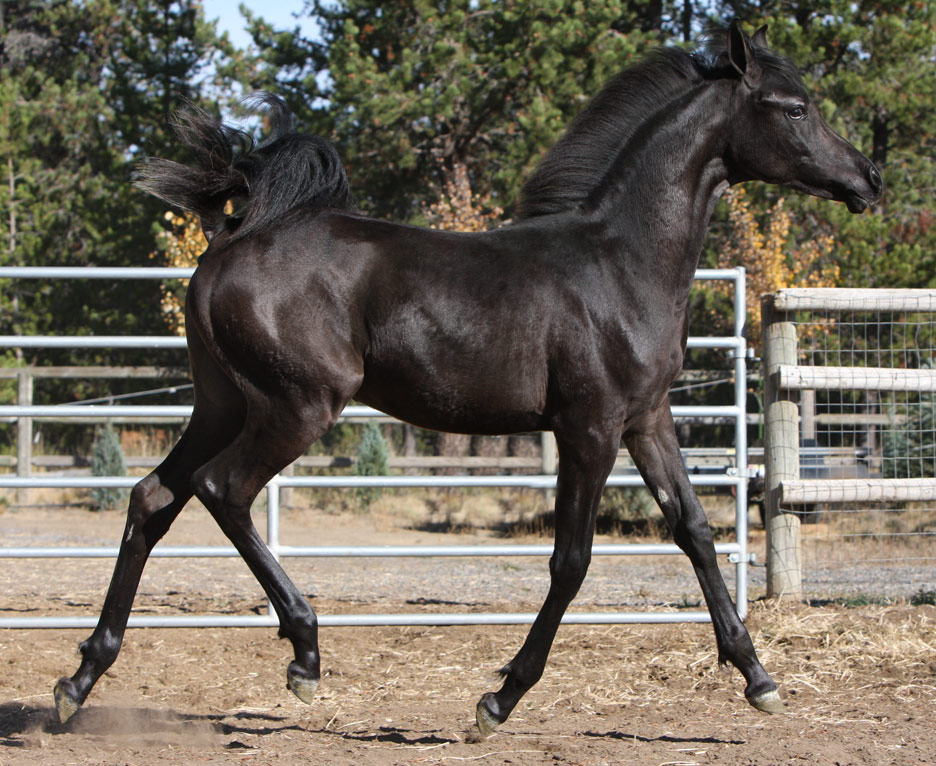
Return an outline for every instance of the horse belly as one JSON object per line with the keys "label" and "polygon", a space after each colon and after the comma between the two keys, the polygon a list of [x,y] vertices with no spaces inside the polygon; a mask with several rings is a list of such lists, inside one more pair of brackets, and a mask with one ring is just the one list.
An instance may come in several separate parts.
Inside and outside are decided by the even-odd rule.
{"label": "horse belly", "polygon": [[480,434],[499,434],[538,430],[543,427],[543,412],[545,405],[545,375],[540,375],[518,365],[498,365],[462,358],[452,365],[411,358],[395,361],[370,359],[365,361],[364,381],[355,399],[417,426],[441,431]]}

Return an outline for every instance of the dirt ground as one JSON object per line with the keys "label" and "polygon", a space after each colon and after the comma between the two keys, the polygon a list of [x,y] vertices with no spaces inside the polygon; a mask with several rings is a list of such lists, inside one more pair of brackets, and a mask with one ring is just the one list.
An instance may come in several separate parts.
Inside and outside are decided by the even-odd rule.
{"label": "dirt ground", "polygon": [[[740,673],[718,671],[710,625],[562,626],[544,677],[493,736],[480,742],[472,736],[474,704],[482,693],[498,687],[493,671],[511,657],[523,640],[526,627],[322,628],[323,678],[315,705],[305,706],[283,687],[291,648],[270,629],[137,629],[129,631],[120,657],[66,727],[53,722],[51,685],[77,666],[76,646],[88,630],[0,630],[0,765],[217,763],[382,766],[393,764],[638,764],[681,766],[696,764],[936,764],[936,606],[901,603],[850,608],[831,605],[782,607],[756,600],[747,622],[764,665],[779,683],[789,714],[768,717],[745,704]],[[320,613],[398,611],[534,611],[546,589],[546,560],[528,557],[506,560],[286,560],[286,568]],[[138,612],[247,613],[264,608],[262,596],[238,560],[152,560],[137,600]],[[0,560],[0,615],[96,615],[110,574],[111,561]],[[676,559],[601,557],[574,607],[581,610],[697,608],[698,591],[687,563]],[[381,543],[478,543],[490,535],[484,532],[449,534],[411,528],[390,516],[341,517],[305,512],[284,515],[282,539],[299,544]],[[6,545],[113,544],[120,535],[122,515],[16,508],[0,515],[0,532]],[[182,516],[168,543],[222,543],[202,514]]]}

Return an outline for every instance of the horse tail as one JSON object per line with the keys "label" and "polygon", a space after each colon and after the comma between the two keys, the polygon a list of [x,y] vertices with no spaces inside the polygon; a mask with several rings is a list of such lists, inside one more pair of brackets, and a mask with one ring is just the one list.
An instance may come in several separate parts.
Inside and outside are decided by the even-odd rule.
{"label": "horse tail", "polygon": [[[173,206],[196,213],[209,241],[226,226],[233,239],[240,239],[258,231],[298,207],[350,209],[354,207],[346,171],[335,147],[323,138],[294,131],[293,118],[283,100],[269,93],[257,93],[245,102],[248,112],[265,112],[270,129],[270,136],[258,144],[246,131],[223,123],[202,109],[191,104],[174,115],[172,123],[175,134],[192,152],[193,160],[189,165],[158,158],[150,158],[143,161],[137,186]],[[224,211],[229,200],[234,206],[230,217]]]}

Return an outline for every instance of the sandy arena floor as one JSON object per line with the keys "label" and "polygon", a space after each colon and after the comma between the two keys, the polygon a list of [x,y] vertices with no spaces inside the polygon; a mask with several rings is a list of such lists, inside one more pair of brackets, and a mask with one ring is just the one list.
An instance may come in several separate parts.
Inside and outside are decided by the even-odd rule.
{"label": "sandy arena floor", "polygon": [[[129,631],[119,660],[100,681],[82,711],[64,728],[53,721],[51,685],[76,667],[76,645],[90,631],[0,630],[0,765],[205,763],[370,765],[407,764],[668,764],[936,764],[936,608],[930,606],[772,607],[755,602],[748,624],[764,664],[780,685],[790,714],[768,717],[744,703],[741,674],[718,672],[710,625],[562,627],[544,677],[494,737],[472,742],[473,708],[479,695],[498,686],[492,672],[512,656],[524,638],[525,627],[389,628],[322,628],[323,678],[317,703],[306,707],[283,687],[291,648],[270,629],[138,629]],[[535,610],[547,584],[544,558],[404,561],[287,560],[286,567],[319,612]],[[240,560],[152,560],[136,603],[139,612],[246,613],[264,608],[263,597]],[[0,615],[97,613],[110,573],[111,561],[0,560]],[[575,609],[694,608],[699,596],[687,563],[680,559],[597,558]],[[489,533],[443,534],[412,530],[389,518],[321,514],[309,511],[285,514],[282,539],[304,544],[337,544],[367,537],[369,543],[477,543]],[[123,515],[22,509],[0,514],[4,544],[111,544],[119,538]],[[214,544],[222,541],[203,514],[186,512],[169,542]],[[897,571],[876,574],[883,584],[901,580]]]}

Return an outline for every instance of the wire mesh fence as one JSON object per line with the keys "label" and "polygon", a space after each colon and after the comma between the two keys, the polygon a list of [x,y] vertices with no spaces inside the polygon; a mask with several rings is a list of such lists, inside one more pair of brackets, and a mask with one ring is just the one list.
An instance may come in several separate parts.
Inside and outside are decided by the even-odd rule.
{"label": "wire mesh fence", "polygon": [[[784,365],[778,372],[779,385],[797,405],[791,412],[798,416],[798,481],[783,481],[779,512],[796,516],[800,522],[800,552],[804,581],[822,580],[822,590],[846,594],[850,589],[847,577],[856,564],[880,567],[880,579],[898,578],[907,597],[936,590],[936,308],[932,291],[796,290],[777,297],[778,319],[791,325],[795,343],[795,368]],[[839,570],[839,579],[828,577],[829,570]]]}

